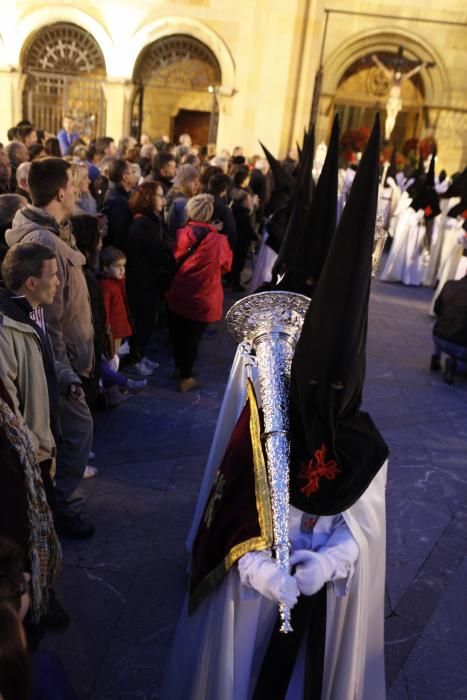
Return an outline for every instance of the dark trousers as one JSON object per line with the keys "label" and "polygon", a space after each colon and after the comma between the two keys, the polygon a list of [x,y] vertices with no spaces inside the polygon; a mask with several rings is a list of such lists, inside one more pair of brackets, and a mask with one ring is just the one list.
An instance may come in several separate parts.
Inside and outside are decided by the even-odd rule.
{"label": "dark trousers", "polygon": [[234,251],[230,279],[233,287],[240,285],[240,277],[245,265],[250,242],[249,238],[244,238],[240,236],[237,239],[236,245]]}
{"label": "dark trousers", "polygon": [[196,360],[198,348],[204,332],[208,325],[208,323],[185,318],[171,311],[170,314],[170,322],[171,338],[173,345],[174,352],[175,366],[180,372],[180,378],[185,379],[192,376],[193,366]]}
{"label": "dark trousers", "polygon": [[157,321],[159,304],[159,293],[152,292],[143,298],[140,297],[132,299],[130,294],[129,301],[132,314],[133,329],[133,334],[130,338],[129,342],[130,348],[129,362],[138,362],[144,357],[147,346],[150,340]]}

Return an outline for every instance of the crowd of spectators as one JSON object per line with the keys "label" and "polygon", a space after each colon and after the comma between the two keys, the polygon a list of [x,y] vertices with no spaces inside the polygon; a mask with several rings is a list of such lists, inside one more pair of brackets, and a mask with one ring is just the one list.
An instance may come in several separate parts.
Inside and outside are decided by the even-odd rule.
{"label": "crowd of spectators", "polygon": [[91,465],[94,413],[112,407],[143,390],[159,364],[148,356],[152,335],[158,326],[164,328],[174,356],[174,389],[184,393],[199,386],[194,369],[199,344],[209,325],[222,317],[224,287],[243,291],[241,276],[249,250],[257,244],[270,188],[267,161],[259,156],[246,160],[241,148],[208,155],[208,148],[193,145],[185,133],[177,145],[164,138],[123,138],[117,143],[107,135],[85,144],[68,115],[58,135],[48,134],[25,120],[8,131],[9,144],[0,145],[0,252],[2,279],[0,289],[0,568],[0,697],[5,700],[43,696],[45,677],[50,679],[49,698],[74,698],[58,660],[35,651],[46,627],[65,628],[70,620],[53,589],[61,563],[60,537],[89,538],[95,529],[80,489],[81,479],[95,476],[97,469]]}

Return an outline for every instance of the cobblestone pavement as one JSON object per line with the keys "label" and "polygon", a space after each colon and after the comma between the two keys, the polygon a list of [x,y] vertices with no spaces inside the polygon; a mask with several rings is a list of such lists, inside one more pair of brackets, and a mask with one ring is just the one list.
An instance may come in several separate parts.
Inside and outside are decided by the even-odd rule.
{"label": "cobblestone pavement", "polygon": [[[58,651],[81,700],[121,700],[157,698],[186,582],[186,558],[184,545],[235,346],[219,323],[217,337],[203,339],[198,367],[203,387],[198,393],[178,394],[170,376],[173,370],[161,330],[150,355],[161,362],[144,393],[98,416],[95,443],[98,477],[85,483],[89,509],[96,523],[96,536],[85,542],[64,541],[65,568],[56,588],[73,621],[68,632],[48,634],[43,644]],[[467,379],[459,377],[451,388],[428,370],[431,352],[431,320],[426,316],[432,290],[374,283],[371,298],[367,380],[364,401],[391,448],[388,487],[388,552],[386,614],[388,700],[465,700],[467,696]]]}

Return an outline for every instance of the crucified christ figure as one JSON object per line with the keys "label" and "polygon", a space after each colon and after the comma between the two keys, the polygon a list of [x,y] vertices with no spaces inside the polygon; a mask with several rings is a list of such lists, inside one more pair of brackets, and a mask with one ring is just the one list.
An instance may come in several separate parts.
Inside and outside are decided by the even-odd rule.
{"label": "crucified christ figure", "polygon": [[403,58],[403,48],[399,47],[397,55],[391,66],[384,65],[377,55],[372,55],[372,60],[385,74],[390,84],[389,96],[386,105],[385,140],[389,141],[392,132],[394,128],[397,116],[402,107],[401,90],[402,83],[409,79],[419,72],[423,67],[432,67],[434,63],[422,62],[418,63],[406,72],[402,72],[403,66],[407,64],[407,60]]}

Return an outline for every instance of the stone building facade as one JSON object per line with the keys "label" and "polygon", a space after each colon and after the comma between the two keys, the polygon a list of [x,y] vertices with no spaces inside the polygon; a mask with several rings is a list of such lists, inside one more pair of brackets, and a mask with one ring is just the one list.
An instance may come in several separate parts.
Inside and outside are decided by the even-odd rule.
{"label": "stone building facade", "polygon": [[445,0],[442,6],[427,0],[408,0],[403,5],[387,0],[245,0],[109,0],[70,2],[63,0],[11,0],[2,4],[0,31],[0,140],[5,141],[7,129],[24,117],[51,131],[57,129],[65,112],[75,115],[83,135],[109,134],[115,137],[144,131],[154,138],[164,133],[172,138],[182,131],[193,130],[196,140],[214,140],[220,148],[241,145],[250,154],[258,151],[258,138],[281,157],[300,139],[313,112],[319,140],[326,137],[336,108],[349,128],[369,122],[376,109],[384,111],[391,86],[372,59],[373,54],[389,66],[402,46],[405,72],[418,65],[419,71],[402,86],[402,108],[394,131],[398,139],[432,136],[439,142],[439,163],[451,173],[467,163],[467,10],[461,0]]}

